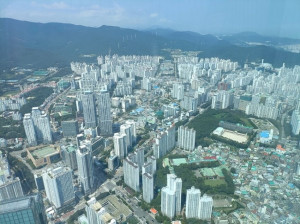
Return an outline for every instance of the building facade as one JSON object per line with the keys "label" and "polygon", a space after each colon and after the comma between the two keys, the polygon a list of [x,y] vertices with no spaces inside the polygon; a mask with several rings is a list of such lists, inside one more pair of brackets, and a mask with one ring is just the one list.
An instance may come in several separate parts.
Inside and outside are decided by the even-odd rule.
{"label": "building facade", "polygon": [[42,176],[47,197],[51,203],[55,206],[56,209],[60,209],[62,207],[70,205],[75,202],[75,196],[73,184],[72,173],[71,169],[68,167],[58,167],[56,168],[47,170]]}

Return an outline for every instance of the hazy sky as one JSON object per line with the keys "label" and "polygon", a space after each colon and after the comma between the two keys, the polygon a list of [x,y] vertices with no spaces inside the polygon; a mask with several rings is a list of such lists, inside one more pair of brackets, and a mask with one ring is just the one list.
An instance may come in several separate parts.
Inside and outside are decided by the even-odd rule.
{"label": "hazy sky", "polygon": [[143,29],[155,26],[180,30],[186,30],[198,32],[204,34],[210,33],[215,34],[224,34],[241,32],[246,31],[252,31],[267,35],[294,37],[300,38],[300,0],[118,0],[61,0],[38,0],[34,1],[16,0],[0,0],[0,17],[10,18],[38,22],[57,22],[70,23],[97,27],[103,25],[109,25],[134,28]]}

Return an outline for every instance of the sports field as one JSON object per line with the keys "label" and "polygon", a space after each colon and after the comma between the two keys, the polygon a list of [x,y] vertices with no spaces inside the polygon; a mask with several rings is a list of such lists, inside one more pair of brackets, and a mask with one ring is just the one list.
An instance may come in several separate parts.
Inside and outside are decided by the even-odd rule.
{"label": "sports field", "polygon": [[222,132],[221,136],[231,140],[235,141],[239,143],[246,143],[248,140],[248,136],[245,134],[244,134],[237,132],[232,131],[225,129],[224,128],[223,134]]}
{"label": "sports field", "polygon": [[46,146],[46,147],[41,148],[33,151],[32,154],[38,158],[43,158],[52,154],[58,153],[57,152],[57,151],[54,147],[50,146]]}

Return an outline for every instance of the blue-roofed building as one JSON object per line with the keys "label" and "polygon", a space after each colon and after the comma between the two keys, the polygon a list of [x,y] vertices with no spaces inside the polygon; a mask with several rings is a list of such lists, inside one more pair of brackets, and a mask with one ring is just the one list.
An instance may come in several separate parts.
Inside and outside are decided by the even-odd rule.
{"label": "blue-roofed building", "polygon": [[136,111],[138,113],[140,113],[144,111],[144,108],[137,108]]}
{"label": "blue-roofed building", "polygon": [[260,132],[259,137],[260,142],[264,144],[270,144],[273,138],[273,129],[269,130],[271,131],[265,130]]}

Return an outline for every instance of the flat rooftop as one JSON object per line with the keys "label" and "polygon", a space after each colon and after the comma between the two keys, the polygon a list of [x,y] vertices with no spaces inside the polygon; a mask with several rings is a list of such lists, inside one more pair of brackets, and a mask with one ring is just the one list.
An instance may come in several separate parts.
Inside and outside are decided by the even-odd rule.
{"label": "flat rooftop", "polygon": [[53,154],[58,153],[58,149],[57,151],[56,147],[52,146],[46,146],[35,150],[31,152],[31,154],[39,158],[43,158]]}
{"label": "flat rooftop", "polygon": [[127,217],[132,214],[132,211],[123,203],[124,202],[114,195],[110,195],[100,201],[101,205],[105,208],[107,212],[111,214],[112,217],[118,220],[122,214],[123,215],[126,217]]}
{"label": "flat rooftop", "polygon": [[182,164],[186,164],[187,163],[187,159],[185,158],[175,158],[177,159],[172,159],[172,162],[174,166],[178,166]]}
{"label": "flat rooftop", "polygon": [[67,146],[66,149],[67,152],[71,152],[76,151],[77,148],[74,146]]}
{"label": "flat rooftop", "polygon": [[1,202],[0,207],[0,214],[12,212],[20,210],[22,210],[26,209],[30,207],[31,199],[32,198],[36,198],[36,196],[27,196],[23,197],[10,200],[4,201]]}

